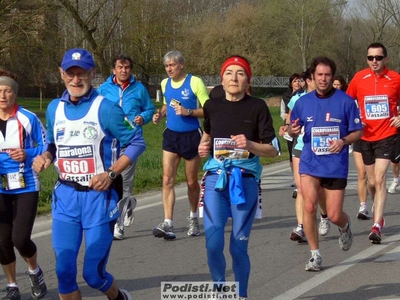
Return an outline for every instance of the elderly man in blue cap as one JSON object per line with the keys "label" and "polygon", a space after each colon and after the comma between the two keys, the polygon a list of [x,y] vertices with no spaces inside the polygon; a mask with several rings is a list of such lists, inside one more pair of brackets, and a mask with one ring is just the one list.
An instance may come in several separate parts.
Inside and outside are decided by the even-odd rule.
{"label": "elderly man in blue cap", "polygon": [[[90,287],[100,290],[110,299],[133,299],[128,291],[119,289],[112,275],[105,271],[113,239],[113,229],[118,216],[117,202],[122,192],[122,187],[120,175],[123,170],[138,158],[145,149],[145,142],[139,130],[126,127],[123,122],[124,114],[120,106],[98,94],[91,84],[95,74],[95,65],[91,53],[83,49],[76,48],[66,51],[59,70],[61,77],[65,84],[66,90],[61,97],[52,101],[46,111],[47,127],[47,150],[35,158],[33,167],[36,172],[44,171],[53,161],[59,177],[53,192],[52,211],[53,222],[52,229],[52,239],[56,260],[56,272],[58,279],[58,287],[60,299],[82,299],[76,279],[77,271],[77,259],[83,236],[85,236],[85,252],[83,270],[83,277]],[[126,148],[124,154],[119,156],[120,147]]]}

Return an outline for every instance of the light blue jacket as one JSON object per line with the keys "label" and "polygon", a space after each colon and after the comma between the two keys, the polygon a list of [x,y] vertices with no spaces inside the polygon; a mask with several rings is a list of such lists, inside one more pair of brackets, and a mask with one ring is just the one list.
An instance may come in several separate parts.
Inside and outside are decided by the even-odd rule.
{"label": "light blue jacket", "polygon": [[[123,91],[120,86],[114,82],[114,75],[110,75],[105,82],[98,87],[97,92],[102,95],[106,98],[110,100],[119,104],[129,121],[133,123],[133,121],[136,116],[141,116],[144,121],[143,125],[150,122],[155,111],[155,107],[151,100],[151,99],[147,90],[142,83],[137,81],[132,75],[130,78],[130,83],[128,87]],[[139,127],[141,131],[141,126],[139,126]]]}

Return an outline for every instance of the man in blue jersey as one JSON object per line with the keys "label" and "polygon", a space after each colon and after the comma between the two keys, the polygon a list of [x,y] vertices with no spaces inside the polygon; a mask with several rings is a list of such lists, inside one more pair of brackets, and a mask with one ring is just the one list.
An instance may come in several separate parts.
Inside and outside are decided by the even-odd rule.
{"label": "man in blue jersey", "polygon": [[[119,105],[100,96],[90,83],[95,76],[95,66],[91,53],[83,49],[76,48],[66,51],[59,70],[67,89],[60,98],[53,100],[49,105],[46,112],[47,126],[47,151],[35,158],[33,165],[34,171],[39,172],[48,167],[53,161],[59,177],[53,192],[52,211],[52,241],[56,259],[56,270],[60,299],[82,299],[76,279],[77,271],[77,259],[83,236],[85,236],[85,252],[83,268],[83,277],[90,287],[100,290],[110,299],[133,299],[128,291],[119,289],[112,275],[105,271],[113,239],[113,231],[118,215],[117,201],[122,193],[121,181],[118,188],[118,179],[123,170],[138,158],[145,149],[145,144],[140,130],[128,128],[124,125],[124,113]],[[120,147],[125,148],[124,155],[119,156]]]}
{"label": "man in blue jersey", "polygon": [[[113,60],[113,74],[102,84],[98,87],[97,92],[110,100],[119,104],[123,109],[125,116],[125,123],[128,127],[137,128],[142,132],[142,126],[150,122],[154,113],[155,109],[148,92],[142,83],[136,80],[132,74],[133,60],[129,57],[124,55],[120,55]],[[119,239],[124,239],[124,226],[132,225],[134,218],[133,210],[136,205],[136,200],[132,195],[136,165],[136,162],[132,162],[122,173],[123,185],[123,197],[118,203],[120,217],[115,225],[114,234],[114,238]],[[123,155],[125,149],[121,149],[121,155]]]}
{"label": "man in blue jersey", "polygon": [[344,252],[350,249],[353,237],[350,227],[350,219],[347,214],[343,212],[343,205],[345,188],[347,184],[348,168],[348,145],[360,139],[362,132],[361,119],[354,100],[341,91],[334,89],[332,85],[332,79],[336,71],[336,63],[327,57],[318,57],[313,60],[310,69],[315,84],[316,90],[305,95],[296,102],[291,115],[291,124],[289,128],[289,134],[296,136],[300,134],[303,127],[304,132],[303,139],[304,145],[301,156],[299,169],[301,186],[303,193],[303,221],[304,229],[311,251],[311,257],[305,268],[308,271],[320,271],[322,262],[318,241],[318,233],[316,223],[316,216],[321,188],[325,195],[327,212],[331,222],[339,227],[339,245]]}
{"label": "man in blue jersey", "polygon": [[164,102],[162,108],[156,112],[153,117],[153,123],[158,124],[163,117],[167,118],[167,127],[163,134],[163,172],[162,199],[164,210],[164,221],[153,229],[153,235],[156,237],[162,237],[165,239],[175,239],[176,236],[173,228],[173,212],[175,201],[175,194],[174,185],[178,167],[181,159],[185,159],[185,171],[188,188],[188,196],[190,204],[189,227],[187,234],[190,236],[197,236],[200,234],[197,209],[199,200],[200,188],[198,181],[198,174],[200,163],[200,159],[197,148],[200,142],[202,133],[199,119],[204,116],[203,109],[198,107],[198,101],[202,107],[208,98],[206,87],[200,78],[192,75],[185,72],[185,61],[183,55],[178,51],[170,51],[164,56],[163,61],[168,77],[161,82],[161,86],[164,97]]}

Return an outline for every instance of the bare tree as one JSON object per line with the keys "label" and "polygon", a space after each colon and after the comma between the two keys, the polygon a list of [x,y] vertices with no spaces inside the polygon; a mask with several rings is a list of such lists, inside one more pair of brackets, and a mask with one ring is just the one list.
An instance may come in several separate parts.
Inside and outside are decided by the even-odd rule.
{"label": "bare tree", "polygon": [[54,12],[54,7],[51,6],[52,0],[43,0],[21,1],[2,1],[3,6],[1,6],[2,19],[5,20],[0,26],[2,33],[0,38],[2,47],[0,51],[1,55],[1,60],[4,67],[19,75],[21,84],[21,92],[32,95],[34,89],[39,88],[39,96],[41,101],[43,89],[49,84],[49,73],[54,72],[56,66],[53,61],[57,32],[53,32],[57,28],[53,22],[54,18],[49,15],[50,12]]}
{"label": "bare tree", "polygon": [[77,0],[54,0],[64,7],[69,16],[76,22],[82,36],[81,40],[77,39],[74,42],[80,42],[76,45],[82,46],[87,43],[95,58],[99,66],[103,79],[107,78],[109,72],[104,54],[110,40],[125,8],[129,2],[128,0],[103,0],[99,1],[95,0],[89,0],[85,1]]}
{"label": "bare tree", "polygon": [[[400,68],[400,58],[399,51],[400,45],[399,41],[400,33],[400,25],[399,21],[400,3],[396,0],[357,0],[357,6],[351,14],[353,24],[354,38],[358,35],[362,38],[357,42],[364,47],[364,51],[368,44],[375,42],[382,42],[388,49],[389,53],[396,53],[390,61],[390,63],[394,65],[396,70]],[[365,65],[365,60],[362,60],[358,65]]]}

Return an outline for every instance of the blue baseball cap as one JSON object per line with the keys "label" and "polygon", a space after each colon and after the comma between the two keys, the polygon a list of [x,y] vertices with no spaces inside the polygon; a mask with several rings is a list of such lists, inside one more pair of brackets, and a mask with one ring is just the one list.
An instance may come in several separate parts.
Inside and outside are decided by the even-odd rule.
{"label": "blue baseball cap", "polygon": [[78,48],[72,48],[74,49],[67,50],[64,55],[61,65],[61,67],[64,71],[71,67],[76,66],[83,68],[83,69],[87,70],[91,69],[95,67],[95,64],[92,56],[90,52],[84,49]]}

